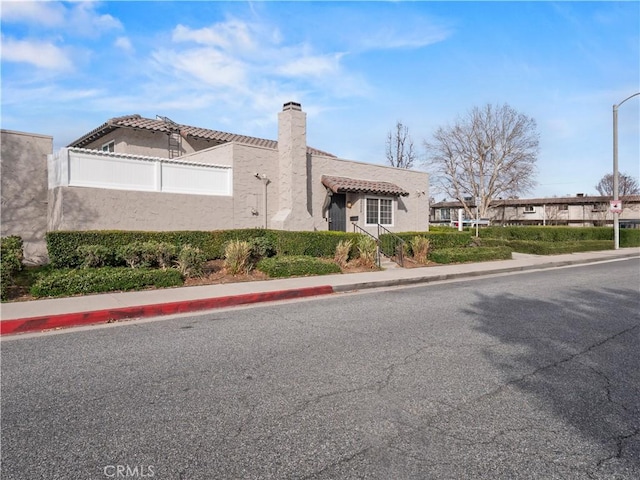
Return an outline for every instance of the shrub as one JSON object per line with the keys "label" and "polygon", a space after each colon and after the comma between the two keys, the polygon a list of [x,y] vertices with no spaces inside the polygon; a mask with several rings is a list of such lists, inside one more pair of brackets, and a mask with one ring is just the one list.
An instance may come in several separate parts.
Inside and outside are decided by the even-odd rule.
{"label": "shrub", "polygon": [[358,240],[356,246],[357,251],[358,255],[358,263],[363,266],[368,266],[373,268],[376,264],[377,246],[375,239],[366,235],[362,235]]}
{"label": "shrub", "polygon": [[69,269],[55,270],[39,277],[31,288],[31,294],[36,297],[53,297],[114,291],[138,290],[151,286],[160,288],[183,285],[183,278],[177,270],[159,270],[139,268],[135,269],[124,267],[106,267],[90,269]]}
{"label": "shrub", "polygon": [[353,246],[353,240],[341,240],[336,247],[334,258],[334,260],[342,269],[347,265],[350,255],[351,250]]}
{"label": "shrub", "polygon": [[207,259],[203,252],[199,248],[186,245],[181,248],[175,263],[178,270],[184,277],[192,277],[201,276],[203,273],[204,265]]}
{"label": "shrub", "polygon": [[412,252],[413,257],[418,263],[425,264],[428,262],[428,255],[430,248],[430,241],[428,238],[421,236],[414,236],[410,243],[409,241]]}
{"label": "shrub", "polygon": [[508,259],[512,259],[512,254],[510,249],[506,247],[475,247],[471,248],[462,248],[442,249],[434,250],[429,254],[429,258],[433,261],[440,264],[473,262]]}
{"label": "shrub", "polygon": [[154,243],[152,247],[152,251],[154,252],[154,263],[161,269],[165,270],[171,266],[176,258],[178,250],[176,246],[166,242],[160,242],[158,243]]}
{"label": "shrub", "polygon": [[78,257],[81,261],[81,268],[93,268],[111,265],[114,261],[114,256],[112,251],[107,247],[100,245],[82,245],[77,248]]}
{"label": "shrub", "polygon": [[627,247],[640,247],[640,229],[630,229],[624,228],[619,231],[620,234],[619,239],[619,246],[624,248]]}
{"label": "shrub", "polygon": [[103,245],[115,253],[123,246],[136,242],[151,242],[172,244],[178,250],[183,246],[188,244],[199,248],[204,252],[208,259],[221,258],[223,252],[220,239],[224,237],[227,242],[227,235],[231,235],[234,231],[207,232],[195,231],[152,232],[131,231],[58,231],[46,233],[47,248],[51,264],[57,268],[73,268],[79,266],[81,262],[77,254],[77,248],[81,245]]}
{"label": "shrub", "polygon": [[252,259],[252,243],[247,241],[235,240],[228,242],[225,248],[225,267],[230,274],[235,275],[239,273],[247,273],[253,268]]}
{"label": "shrub", "polygon": [[613,249],[614,245],[612,240],[593,240],[571,241],[558,242],[540,241],[515,240],[495,239],[486,239],[482,238],[481,242],[483,246],[491,247],[500,246],[505,246],[518,253],[523,253],[541,255],[548,255],[589,251],[593,251]]}
{"label": "shrub", "polygon": [[[462,232],[452,231],[450,230],[422,232],[403,232],[395,233],[394,235],[399,237],[409,244],[415,236],[426,237],[430,242],[430,248],[434,249],[447,248],[464,247],[469,246],[472,242],[472,237],[471,232]],[[380,237],[380,241],[384,243],[389,234],[382,234]]]}
{"label": "shrub", "polygon": [[265,273],[270,277],[277,278],[295,276],[318,275],[341,273],[340,267],[332,261],[308,256],[277,256],[279,257],[265,258],[258,262],[257,269]]}
{"label": "shrub", "polygon": [[329,231],[273,231],[277,238],[276,242],[278,255],[300,255],[329,258],[334,256],[338,243],[342,240],[347,240],[352,239],[355,243],[363,234]]}
{"label": "shrub", "polygon": [[48,252],[51,264],[57,268],[73,268],[81,265],[81,260],[78,256],[77,249],[80,245],[104,245],[114,252],[120,248],[134,242],[148,242],[169,243],[179,249],[186,245],[200,248],[207,260],[223,258],[225,245],[232,240],[242,240],[251,241],[255,238],[262,238],[257,251],[264,248],[265,256],[272,256],[274,251],[281,255],[307,255],[323,257],[333,257],[337,243],[343,239],[357,239],[360,234],[341,232],[294,232],[259,229],[236,229],[205,232],[199,231],[148,232],[136,231],[64,231],[48,232],[46,236]]}
{"label": "shrub", "polygon": [[[262,236],[260,237],[255,237],[250,239],[252,262],[257,263],[260,259],[274,256],[276,253],[276,249],[273,238],[269,236]],[[226,256],[226,249],[225,254]]]}
{"label": "shrub", "polygon": [[22,269],[23,251],[23,243],[21,237],[17,236],[8,236],[0,239],[0,300],[6,300],[9,285],[13,285],[15,275]]}
{"label": "shrub", "polygon": [[500,238],[508,240],[517,240],[540,241],[552,242],[594,240],[613,240],[613,229],[609,227],[566,227],[544,226],[518,226],[516,227],[489,227],[480,229],[480,236],[483,238]]}
{"label": "shrub", "polygon": [[151,266],[151,259],[148,253],[149,245],[148,243],[136,241],[119,247],[116,251],[116,257],[127,265],[132,268],[143,268]]}

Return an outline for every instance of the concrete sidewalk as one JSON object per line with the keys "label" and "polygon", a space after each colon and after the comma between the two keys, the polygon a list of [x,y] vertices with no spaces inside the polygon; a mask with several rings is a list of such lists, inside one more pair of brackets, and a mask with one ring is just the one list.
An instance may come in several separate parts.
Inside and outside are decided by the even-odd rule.
{"label": "concrete sidewalk", "polygon": [[252,303],[298,298],[381,287],[408,285],[468,277],[557,267],[640,256],[640,248],[622,248],[624,249],[545,256],[527,255],[514,253],[514,259],[477,263],[435,266],[408,269],[398,268],[372,272],[278,279],[273,280],[117,293],[100,294],[77,297],[5,303],[1,307],[0,331],[2,335],[130,319],[200,311]]}

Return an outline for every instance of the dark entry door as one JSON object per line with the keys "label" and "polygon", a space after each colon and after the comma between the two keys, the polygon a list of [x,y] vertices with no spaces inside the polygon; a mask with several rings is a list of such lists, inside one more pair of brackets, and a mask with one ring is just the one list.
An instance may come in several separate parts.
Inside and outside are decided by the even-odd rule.
{"label": "dark entry door", "polygon": [[329,226],[329,230],[338,231],[346,231],[346,194],[338,194],[334,193],[331,198],[331,202],[328,213]]}

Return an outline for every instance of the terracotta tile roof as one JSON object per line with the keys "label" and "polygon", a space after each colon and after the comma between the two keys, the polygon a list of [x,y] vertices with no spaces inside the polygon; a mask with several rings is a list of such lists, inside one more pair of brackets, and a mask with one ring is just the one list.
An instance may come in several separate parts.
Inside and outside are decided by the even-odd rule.
{"label": "terracotta tile roof", "polygon": [[358,193],[369,193],[396,196],[406,196],[410,194],[393,183],[381,181],[374,181],[355,179],[345,177],[327,176],[323,175],[321,180],[324,186],[328,188],[335,193],[355,192]]}
{"label": "terracotta tile roof", "polygon": [[[214,142],[214,145],[232,142],[236,142],[248,145],[277,149],[277,141],[242,135],[178,124],[162,118],[150,119],[136,114],[112,118],[100,126],[74,141],[68,147],[82,148],[118,128],[127,128],[140,129],[163,133],[178,132],[185,138],[189,137],[208,140]],[[310,154],[335,157],[335,155],[308,146],[307,150]]]}

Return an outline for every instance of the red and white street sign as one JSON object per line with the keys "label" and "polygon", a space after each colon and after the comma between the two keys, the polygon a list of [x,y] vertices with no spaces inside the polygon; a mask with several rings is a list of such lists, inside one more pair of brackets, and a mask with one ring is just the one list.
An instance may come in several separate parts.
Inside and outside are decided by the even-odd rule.
{"label": "red and white street sign", "polygon": [[611,200],[610,203],[610,211],[613,213],[621,213],[622,211],[622,202],[619,200]]}

